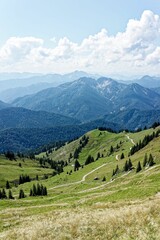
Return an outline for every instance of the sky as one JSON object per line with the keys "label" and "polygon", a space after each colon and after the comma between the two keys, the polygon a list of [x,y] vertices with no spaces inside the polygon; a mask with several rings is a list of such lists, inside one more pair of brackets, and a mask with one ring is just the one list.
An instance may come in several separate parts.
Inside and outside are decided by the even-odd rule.
{"label": "sky", "polygon": [[52,72],[61,73],[65,73],[77,70],[81,70],[93,73],[103,74],[111,76],[121,76],[128,77],[147,75],[160,75],[160,0],[68,0],[0,0],[0,72],[37,72],[48,73]]}

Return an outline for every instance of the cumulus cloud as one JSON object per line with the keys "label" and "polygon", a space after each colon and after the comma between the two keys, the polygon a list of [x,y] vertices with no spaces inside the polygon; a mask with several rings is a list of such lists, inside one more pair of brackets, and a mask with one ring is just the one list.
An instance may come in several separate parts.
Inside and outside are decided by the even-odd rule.
{"label": "cumulus cloud", "polygon": [[71,41],[66,37],[60,39],[56,42],[54,37],[52,40],[56,46],[52,48],[44,47],[44,40],[32,37],[19,38],[15,37],[10,38],[0,50],[0,61],[1,65],[0,70],[2,71],[6,69],[25,71],[37,71],[42,72],[52,71],[57,72],[72,71],[78,69],[88,71],[112,75],[119,74],[127,75],[140,74],[160,74],[160,16],[155,14],[149,10],[144,11],[140,19],[130,19],[124,32],[120,32],[113,36],[108,35],[107,29],[103,29],[98,33],[87,37],[79,44]]}

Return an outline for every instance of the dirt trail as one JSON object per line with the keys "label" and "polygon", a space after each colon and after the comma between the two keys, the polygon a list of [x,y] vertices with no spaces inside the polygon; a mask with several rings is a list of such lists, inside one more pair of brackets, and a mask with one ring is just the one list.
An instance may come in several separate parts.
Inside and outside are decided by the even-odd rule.
{"label": "dirt trail", "polygon": [[136,144],[133,139],[130,138],[129,135],[127,135],[125,136],[129,139],[127,140],[130,140],[133,145],[137,145]]}
{"label": "dirt trail", "polygon": [[117,178],[112,180],[111,181],[96,187],[91,188],[78,192],[79,193],[89,192],[97,189],[103,188],[105,186],[110,184],[118,179],[119,179],[129,174],[131,171],[128,172]]}
{"label": "dirt trail", "polygon": [[119,154],[116,155],[116,160],[119,161]]}
{"label": "dirt trail", "polygon": [[109,163],[105,163],[107,164],[104,164],[91,171],[83,176],[81,180],[76,182],[65,184],[54,186],[56,187],[49,188],[49,190],[55,189],[61,187],[66,187],[72,185],[81,183],[85,181],[87,176],[91,174],[101,168],[107,165]]}

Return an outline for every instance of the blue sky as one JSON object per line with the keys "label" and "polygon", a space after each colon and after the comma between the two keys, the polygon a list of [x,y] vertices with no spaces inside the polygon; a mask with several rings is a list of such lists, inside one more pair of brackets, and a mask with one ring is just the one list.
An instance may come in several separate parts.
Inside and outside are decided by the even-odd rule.
{"label": "blue sky", "polygon": [[[114,54],[118,51],[125,55],[124,44],[128,44],[125,48],[132,49],[136,46],[142,47],[142,52],[137,52],[137,56],[135,60],[145,57],[152,53],[157,57],[159,53],[159,38],[155,33],[159,31],[159,27],[157,27],[159,20],[152,17],[160,14],[160,0],[106,0],[0,0],[0,62],[1,64],[0,71],[19,71],[68,72],[75,69],[92,71],[94,70],[98,73],[104,72],[112,75],[115,71],[118,59]],[[149,23],[145,23],[145,19],[149,19],[156,28],[154,32],[157,41],[154,48],[149,50],[145,53],[143,51],[147,44],[146,39],[141,39],[145,27],[149,27]],[[140,22],[141,34],[137,32],[138,40],[135,36],[135,43],[132,42],[129,35],[135,26],[137,29],[137,24],[131,24],[127,33],[125,35],[127,25],[131,19]],[[160,74],[155,65],[151,67],[141,66],[141,62],[137,62],[133,72],[136,71],[137,74],[144,74],[147,68],[149,73],[156,70],[156,74]],[[97,51],[97,59],[100,59],[101,52],[96,49],[102,49],[102,44],[106,53],[106,57],[109,61],[102,67],[102,62],[104,62],[104,55],[101,62],[93,62]],[[118,32],[124,33],[122,37],[124,42],[121,50],[116,45],[115,40],[119,38],[117,36]],[[88,39],[87,45],[90,46],[90,59],[84,58],[86,51],[84,39]],[[118,69],[117,74],[130,75],[124,69],[123,63]],[[115,48],[113,54],[109,53],[106,47],[112,39],[111,47]],[[139,21],[147,9],[151,12],[144,14],[144,20]],[[69,61],[69,54],[73,55],[73,62]],[[33,53],[35,66],[29,59],[33,58]],[[153,63],[153,56],[150,56],[149,61]],[[99,69],[93,66],[99,64]],[[151,44],[153,44],[153,39],[151,39]],[[147,35],[148,39],[152,36]],[[106,46],[102,43],[106,42]],[[130,69],[133,67],[131,63]],[[112,37],[116,38],[113,41]],[[121,61],[121,56],[118,57]],[[127,62],[127,58],[124,60]]]}
{"label": "blue sky", "polygon": [[91,34],[95,34],[103,28],[106,28],[110,34],[115,34],[120,31],[124,31],[127,23],[130,18],[139,18],[144,10],[150,10],[157,14],[160,13],[160,0],[1,0],[0,3],[0,43],[2,43],[12,36],[30,36],[39,37],[47,40],[53,37],[60,38],[66,36],[73,41],[80,42],[86,37]]}

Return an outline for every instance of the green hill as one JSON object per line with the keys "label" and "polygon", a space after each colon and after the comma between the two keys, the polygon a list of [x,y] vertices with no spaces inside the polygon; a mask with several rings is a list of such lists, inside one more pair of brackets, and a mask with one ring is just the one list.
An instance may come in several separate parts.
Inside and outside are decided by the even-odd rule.
{"label": "green hill", "polygon": [[[6,180],[13,181],[18,174],[25,173],[34,176],[40,171],[42,177],[46,172],[49,178],[36,180],[22,184],[17,187],[12,186],[12,192],[15,200],[1,200],[0,209],[0,216],[2,220],[0,224],[0,238],[3,239],[106,239],[160,239],[160,219],[159,215],[160,209],[160,150],[159,148],[160,138],[159,134],[155,134],[160,128],[156,128],[134,133],[122,132],[118,134],[112,133],[105,131],[94,130],[87,133],[82,137],[68,144],[57,150],[53,149],[48,152],[42,153],[36,156],[37,160],[25,159],[25,163],[22,162],[22,170],[19,166],[20,159],[16,161],[11,161],[2,156],[0,163],[0,178],[1,186],[3,188]],[[48,192],[48,196],[33,197],[29,197],[29,193],[34,183],[42,184],[47,187]],[[54,176],[50,176],[49,174],[57,171],[50,168],[49,159],[63,165],[63,172],[59,173]],[[26,195],[25,199],[18,199],[19,189],[23,189]],[[131,151],[130,149],[138,143],[139,149],[132,155],[128,156]],[[75,165],[74,155],[77,158],[80,165],[79,170],[74,171]],[[145,136],[150,136],[149,141],[142,147],[143,140]],[[129,164],[129,157],[132,165],[126,169],[126,160]],[[137,167],[139,161],[141,164],[141,171],[137,172]],[[150,164],[150,153],[153,158],[154,164]],[[145,155],[147,158],[147,163],[143,167]],[[89,160],[86,159],[92,159],[91,163],[87,164]],[[40,166],[40,159],[44,161]],[[7,172],[7,176],[4,176],[3,172]]]}

